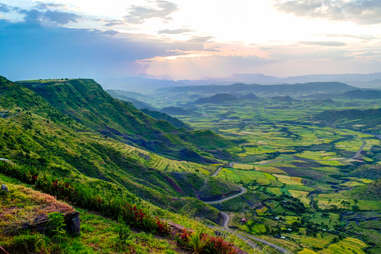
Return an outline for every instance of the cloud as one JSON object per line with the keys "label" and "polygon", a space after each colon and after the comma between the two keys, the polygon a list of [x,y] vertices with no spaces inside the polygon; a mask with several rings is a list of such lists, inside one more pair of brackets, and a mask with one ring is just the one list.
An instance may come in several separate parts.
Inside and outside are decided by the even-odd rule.
{"label": "cloud", "polygon": [[29,23],[25,22],[17,23],[11,23],[0,19],[0,45],[1,59],[5,60],[0,62],[0,66],[1,74],[6,76],[13,80],[56,77],[87,77],[99,79],[106,77],[113,77],[134,75],[140,67],[136,63],[137,59],[150,58],[157,56],[166,56],[170,54],[168,51],[173,46],[156,40],[141,39],[127,34],[122,36],[118,34],[85,29],[74,29],[57,26],[44,26],[38,23]]}
{"label": "cloud", "polygon": [[166,20],[170,19],[169,16],[178,9],[177,5],[173,3],[163,0],[156,0],[156,4],[158,8],[154,8],[138,6],[132,6],[129,11],[128,15],[126,16],[125,17],[126,22],[134,24],[141,24],[145,22],[147,20],[153,18],[158,18]]}
{"label": "cloud", "polygon": [[291,13],[298,16],[305,16],[323,18],[334,20],[341,20],[350,21],[361,24],[376,24],[381,23],[381,0],[334,0],[336,1],[328,0],[275,0],[275,7],[284,12]]}
{"label": "cloud", "polygon": [[188,29],[163,29],[165,30],[161,30],[157,33],[162,34],[180,34],[192,32],[192,30]]}
{"label": "cloud", "polygon": [[215,37],[209,36],[196,36],[194,37],[193,37],[189,40],[187,41],[190,43],[205,43],[213,39]]}
{"label": "cloud", "polygon": [[8,5],[0,3],[0,12],[2,12],[6,13],[11,11],[10,7]]}
{"label": "cloud", "polygon": [[59,25],[63,25],[67,24],[71,22],[76,22],[80,17],[79,15],[72,13],[60,11],[50,10],[45,11],[41,11],[34,9],[30,10],[23,10],[19,13],[21,13],[25,15],[24,20],[29,23],[54,23]]}
{"label": "cloud", "polygon": [[365,35],[347,34],[326,34],[325,36],[329,38],[340,38],[351,39],[364,40],[368,41],[377,39],[377,37],[375,36],[369,35]]}
{"label": "cloud", "polygon": [[302,43],[300,44],[308,45],[325,46],[333,47],[337,47],[346,46],[346,43],[335,41],[304,41],[299,43]]}
{"label": "cloud", "polygon": [[6,12],[4,13],[11,12],[21,15],[26,23],[33,23],[42,24],[49,23],[47,24],[65,25],[71,22],[77,22],[81,17],[75,13],[63,11],[58,9],[65,6],[60,4],[46,3],[38,3],[28,9],[25,9],[18,7],[7,5],[0,3],[0,12]]}
{"label": "cloud", "polygon": [[54,3],[46,3],[38,2],[35,6],[34,8],[39,9],[45,9],[45,10],[53,8],[61,8],[65,6],[66,5]]}

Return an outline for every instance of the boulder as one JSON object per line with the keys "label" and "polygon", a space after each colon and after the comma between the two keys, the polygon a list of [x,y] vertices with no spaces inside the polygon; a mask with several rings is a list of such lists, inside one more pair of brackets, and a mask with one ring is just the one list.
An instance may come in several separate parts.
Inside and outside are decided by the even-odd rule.
{"label": "boulder", "polygon": [[1,187],[1,191],[8,192],[9,191],[7,186],[4,184],[2,184]]}
{"label": "boulder", "polygon": [[80,234],[80,221],[79,212],[73,212],[75,213],[67,214],[65,217],[65,219],[66,229],[69,234],[75,236],[79,236]]}

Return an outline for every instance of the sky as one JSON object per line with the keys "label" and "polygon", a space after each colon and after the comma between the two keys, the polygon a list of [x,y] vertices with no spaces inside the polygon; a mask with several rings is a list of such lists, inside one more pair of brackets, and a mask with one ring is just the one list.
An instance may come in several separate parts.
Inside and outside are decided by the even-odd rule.
{"label": "sky", "polygon": [[85,77],[101,79],[137,76],[179,80],[191,80],[221,78],[227,78],[237,74],[258,73],[282,77],[311,74],[366,73],[381,72],[381,0],[190,0],[48,0],[0,0],[0,74],[14,80],[41,78],[72,77]]}

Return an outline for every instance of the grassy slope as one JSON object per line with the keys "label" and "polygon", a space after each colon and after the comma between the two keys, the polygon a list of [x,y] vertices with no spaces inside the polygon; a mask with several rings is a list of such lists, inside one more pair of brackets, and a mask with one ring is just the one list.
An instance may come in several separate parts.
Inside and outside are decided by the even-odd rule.
{"label": "grassy slope", "polygon": [[[8,90],[6,94],[3,89],[2,95],[9,95],[13,89],[18,89],[11,98],[15,101],[23,101],[24,97],[30,98],[30,103],[40,101],[35,112],[44,112],[40,113],[34,113],[34,108],[27,103],[24,107],[33,111],[17,109],[18,104],[2,103],[3,107],[0,111],[7,112],[7,117],[0,119],[0,143],[1,151],[0,156],[8,159],[24,167],[30,167],[41,173],[45,172],[56,177],[60,177],[73,180],[81,176],[85,176],[99,179],[122,186],[132,194],[166,208],[176,210],[185,203],[192,204],[198,208],[194,210],[194,215],[207,215],[209,219],[217,220],[218,211],[211,207],[206,206],[196,199],[183,198],[187,196],[194,196],[197,189],[201,186],[205,174],[209,174],[210,169],[199,164],[171,160],[130,146],[111,139],[106,139],[63,116],[42,99],[28,90],[7,82]],[[64,118],[66,121],[54,120],[42,116],[51,111],[55,112],[58,119]],[[83,181],[90,182],[86,177]],[[66,125],[67,121],[73,125]]]}
{"label": "grassy slope", "polygon": [[[42,98],[26,88],[10,82],[5,79],[1,79],[0,88],[0,158],[9,158],[10,162],[0,161],[0,173],[19,179],[24,182],[33,184],[38,189],[69,201],[80,207],[90,207],[107,216],[111,215],[109,210],[100,210],[121,202],[127,202],[137,204],[153,214],[182,224],[187,227],[208,230],[205,226],[179,214],[208,218],[216,221],[218,217],[218,210],[188,196],[196,193],[197,189],[202,185],[204,176],[213,170],[199,164],[172,160],[128,145],[113,139],[106,138],[96,133],[58,111]],[[243,245],[233,237],[231,239],[239,245]],[[152,204],[158,205],[169,210],[163,210]]]}
{"label": "grassy slope", "polygon": [[81,235],[78,237],[73,237],[66,235],[59,245],[50,237],[34,232],[19,230],[13,235],[5,233],[9,227],[14,227],[26,222],[31,222],[42,214],[48,214],[56,211],[63,212],[55,207],[65,207],[72,210],[73,208],[62,202],[55,200],[53,197],[21,185],[4,176],[0,175],[0,182],[6,184],[9,189],[9,194],[3,194],[0,204],[1,209],[4,213],[0,220],[0,245],[12,253],[28,253],[32,252],[47,253],[112,253],[119,253],[132,252],[136,251],[140,253],[167,253],[172,250],[174,253],[177,248],[175,243],[166,239],[160,239],[148,233],[130,231],[127,244],[121,244],[119,237],[119,230],[122,225],[116,222],[82,209],[75,209],[80,212],[81,224]]}
{"label": "grassy slope", "polygon": [[[55,81],[40,83],[36,82],[17,82],[31,89],[44,98],[55,108],[61,112],[69,115],[84,125],[103,134],[140,146],[155,152],[182,159],[187,155],[187,160],[202,162],[209,162],[214,160],[212,156],[208,153],[207,149],[220,149],[233,144],[219,136],[215,135],[211,138],[215,139],[215,147],[203,146],[197,139],[197,135],[194,135],[192,131],[176,128],[168,122],[163,120],[157,120],[137,109],[130,103],[124,102],[113,98],[103,90],[99,84],[92,80],[81,80],[67,80],[56,82]],[[183,139],[187,136],[191,136],[196,139]],[[218,146],[221,143],[225,143],[223,147]]]}
{"label": "grassy slope", "polygon": [[326,125],[339,127],[341,128],[358,129],[362,131],[376,134],[380,134],[381,116],[381,109],[369,109],[365,110],[353,109],[349,109],[347,110],[331,110],[325,111],[316,115],[315,119]]}

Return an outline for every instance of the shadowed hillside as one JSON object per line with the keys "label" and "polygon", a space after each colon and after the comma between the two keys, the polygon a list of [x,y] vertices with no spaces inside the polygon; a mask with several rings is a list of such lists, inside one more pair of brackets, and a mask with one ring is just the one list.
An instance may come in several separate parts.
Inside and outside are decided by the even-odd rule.
{"label": "shadowed hillside", "polygon": [[[221,137],[217,135],[209,138],[215,139],[214,143],[219,144],[223,143],[225,146],[206,147],[198,144],[197,135],[192,131],[187,131],[178,127],[186,127],[172,118],[148,111],[149,115],[137,109],[130,103],[118,100],[113,98],[103,90],[99,84],[92,80],[75,80],[43,81],[26,81],[17,83],[29,88],[44,98],[54,107],[59,111],[70,116],[84,125],[105,135],[125,142],[143,147],[149,150],[176,158],[185,159],[192,161],[205,162],[212,162],[216,160],[208,153],[208,149],[223,149],[233,145],[231,141],[225,140]],[[184,158],[183,153],[194,154],[194,156]],[[190,139],[185,139],[181,137],[193,137]],[[177,127],[173,126],[170,122],[174,123]]]}

